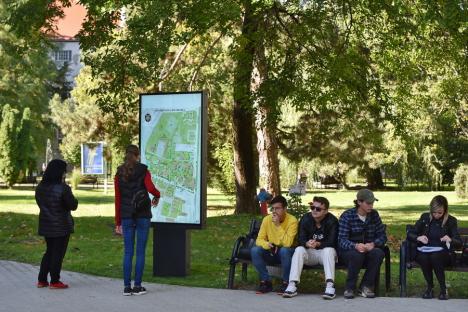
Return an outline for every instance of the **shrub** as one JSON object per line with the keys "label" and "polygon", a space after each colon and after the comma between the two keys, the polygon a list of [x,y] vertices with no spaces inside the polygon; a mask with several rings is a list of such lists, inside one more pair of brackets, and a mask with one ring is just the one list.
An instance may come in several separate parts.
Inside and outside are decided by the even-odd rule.
{"label": "shrub", "polygon": [[457,169],[454,178],[455,190],[458,197],[463,199],[467,199],[468,197],[468,164],[461,164]]}
{"label": "shrub", "polygon": [[302,204],[302,197],[300,194],[292,193],[287,195],[288,209],[288,213],[292,214],[293,215],[299,220],[304,214],[308,212],[308,206]]}
{"label": "shrub", "polygon": [[75,190],[77,189],[80,182],[82,176],[81,171],[79,168],[75,168],[72,172],[70,179],[70,183],[72,188]]}

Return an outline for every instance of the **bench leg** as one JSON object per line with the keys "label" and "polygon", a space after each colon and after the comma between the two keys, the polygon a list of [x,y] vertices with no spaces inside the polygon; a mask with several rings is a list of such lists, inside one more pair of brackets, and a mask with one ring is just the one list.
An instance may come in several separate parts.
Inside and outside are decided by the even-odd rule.
{"label": "bench leg", "polygon": [[228,275],[228,283],[227,288],[229,289],[233,289],[234,283],[235,273],[236,267],[236,263],[234,263],[230,265],[230,269]]}
{"label": "bench leg", "polygon": [[406,246],[405,242],[403,242],[400,248],[400,256],[399,275],[400,293],[400,297],[406,297],[406,269]]}
{"label": "bench leg", "polygon": [[246,282],[247,280],[247,270],[248,264],[246,263],[242,263],[242,281]]}
{"label": "bench leg", "polygon": [[386,291],[389,292],[391,287],[391,266],[390,251],[388,247],[385,250],[385,281]]}

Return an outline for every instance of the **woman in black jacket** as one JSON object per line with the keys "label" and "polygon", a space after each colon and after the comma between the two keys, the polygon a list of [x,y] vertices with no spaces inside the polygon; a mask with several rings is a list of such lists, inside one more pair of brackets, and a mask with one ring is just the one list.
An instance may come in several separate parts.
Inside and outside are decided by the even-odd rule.
{"label": "woman in black jacket", "polygon": [[[41,263],[37,286],[39,288],[48,287],[54,289],[64,289],[69,287],[60,281],[60,275],[63,259],[65,255],[69,240],[70,234],[74,232],[74,222],[70,212],[77,209],[78,203],[77,199],[74,197],[70,188],[64,181],[67,164],[63,160],[55,159],[49,163],[44,173],[43,178],[36,189],[35,196],[37,204],[40,209],[38,234],[44,236],[47,246],[46,252],[43,256]],[[50,285],[48,282],[48,275],[50,272]]]}
{"label": "woman in black jacket", "polygon": [[448,295],[446,287],[444,267],[450,265],[450,253],[461,246],[461,239],[458,232],[457,223],[457,219],[448,213],[448,200],[443,196],[437,195],[430,201],[430,213],[423,213],[418,221],[416,222],[414,231],[408,232],[408,239],[417,243],[417,249],[416,260],[420,265],[427,284],[427,290],[423,293],[422,298],[427,299],[433,298],[433,275],[432,271],[434,271],[440,286],[439,300],[448,300]]}

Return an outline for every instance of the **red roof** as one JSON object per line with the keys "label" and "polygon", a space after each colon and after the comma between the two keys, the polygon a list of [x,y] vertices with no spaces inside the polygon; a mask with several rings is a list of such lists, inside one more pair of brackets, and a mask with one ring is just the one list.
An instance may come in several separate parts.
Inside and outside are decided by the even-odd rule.
{"label": "red roof", "polygon": [[55,21],[55,27],[56,25],[55,34],[52,36],[58,39],[73,40],[78,33],[81,29],[83,23],[86,17],[87,12],[84,6],[78,3],[78,1],[73,1],[70,7],[63,8],[64,16],[63,18],[60,18]]}

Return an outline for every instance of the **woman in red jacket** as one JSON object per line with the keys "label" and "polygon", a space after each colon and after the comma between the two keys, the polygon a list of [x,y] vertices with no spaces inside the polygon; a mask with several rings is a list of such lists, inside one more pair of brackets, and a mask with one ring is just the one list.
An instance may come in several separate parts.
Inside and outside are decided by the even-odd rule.
{"label": "woman in red jacket", "polygon": [[[154,185],[151,179],[151,175],[146,165],[140,163],[140,152],[138,146],[131,145],[126,148],[126,153],[124,163],[118,167],[117,173],[114,180],[115,192],[115,213],[116,233],[123,235],[124,241],[123,273],[124,277],[124,289],[123,296],[145,294],[146,290],[141,284],[145,261],[145,250],[152,216],[151,211],[151,206],[157,206],[159,202],[160,193]],[[136,252],[135,273],[134,288],[131,287],[132,263],[135,241],[136,235]],[[149,199],[148,192],[154,196],[151,202]]]}

